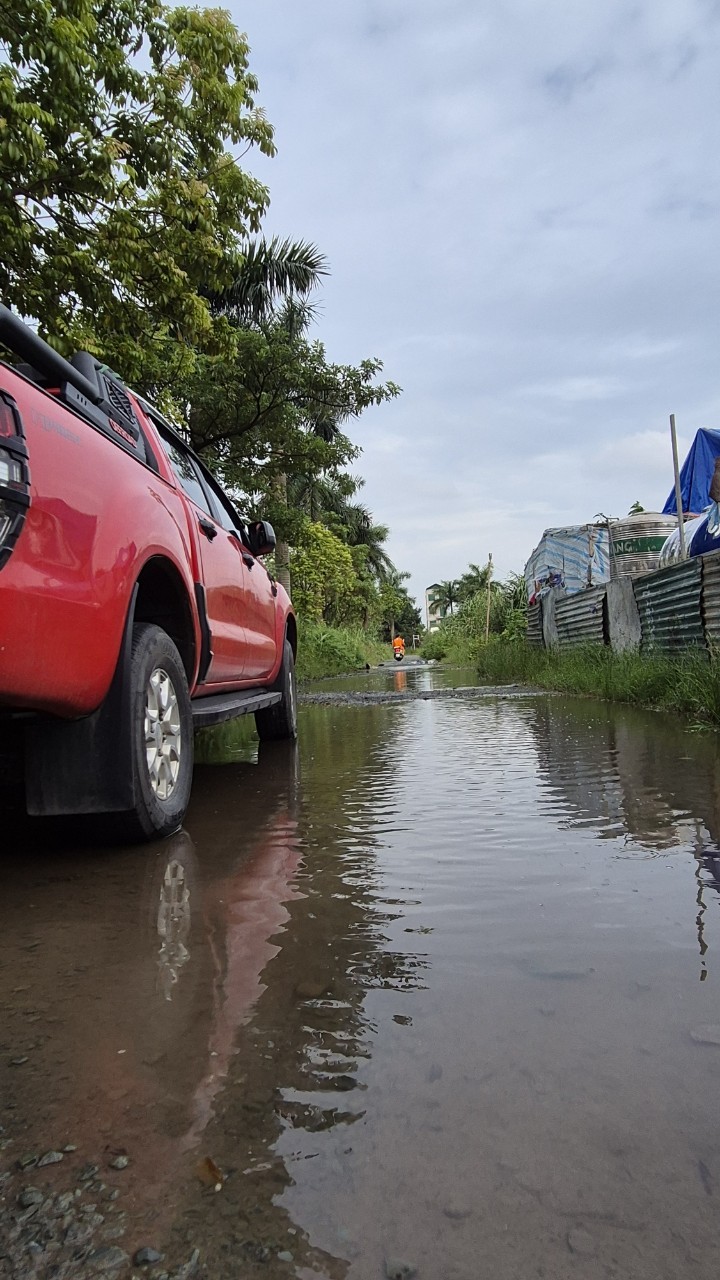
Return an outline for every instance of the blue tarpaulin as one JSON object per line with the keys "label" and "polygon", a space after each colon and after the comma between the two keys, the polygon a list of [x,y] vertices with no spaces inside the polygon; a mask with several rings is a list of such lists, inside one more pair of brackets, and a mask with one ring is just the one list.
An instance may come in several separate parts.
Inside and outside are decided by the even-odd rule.
{"label": "blue tarpaulin", "polygon": [[[684,513],[699,513],[704,512],[710,501],[709,490],[714,470],[716,457],[720,456],[720,431],[700,429],[697,433],[680,472],[681,494]],[[674,486],[663,508],[663,514],[677,514]]]}
{"label": "blue tarpaulin", "polygon": [[593,524],[547,529],[527,563],[524,570],[528,599],[534,600],[538,595],[544,595],[551,586],[563,586],[568,593],[579,592],[590,586],[609,581],[610,574],[608,532],[606,527]]}

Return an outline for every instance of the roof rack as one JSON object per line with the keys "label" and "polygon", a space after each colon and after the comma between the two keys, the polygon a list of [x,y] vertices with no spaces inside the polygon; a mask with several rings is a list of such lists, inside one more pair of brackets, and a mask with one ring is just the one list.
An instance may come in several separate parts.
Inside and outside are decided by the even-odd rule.
{"label": "roof rack", "polygon": [[130,401],[121,382],[104,374],[98,361],[88,352],[80,351],[68,361],[46,342],[7,307],[0,303],[0,342],[30,364],[31,372],[36,371],[52,384],[58,385],[61,398],[71,407],[95,425],[104,430],[108,429],[108,420],[116,424],[136,442],[140,439],[140,430]]}

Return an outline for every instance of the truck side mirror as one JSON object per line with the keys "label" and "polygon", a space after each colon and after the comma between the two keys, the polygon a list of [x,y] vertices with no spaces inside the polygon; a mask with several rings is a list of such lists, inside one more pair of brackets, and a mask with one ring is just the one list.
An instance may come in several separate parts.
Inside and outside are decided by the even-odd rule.
{"label": "truck side mirror", "polygon": [[248,539],[252,553],[257,557],[268,555],[274,551],[276,546],[276,537],[273,527],[268,521],[260,520],[248,525]]}

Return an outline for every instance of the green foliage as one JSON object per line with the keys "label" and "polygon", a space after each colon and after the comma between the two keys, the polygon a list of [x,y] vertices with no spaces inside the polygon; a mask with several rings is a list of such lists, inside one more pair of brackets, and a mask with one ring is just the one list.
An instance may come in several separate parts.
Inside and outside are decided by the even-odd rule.
{"label": "green foliage", "polygon": [[438,661],[442,661],[447,656],[448,650],[448,638],[443,628],[438,628],[437,630],[427,633],[423,639],[420,650],[421,657],[429,661],[433,660]]}
{"label": "green foliage", "polygon": [[84,345],[100,353],[130,381],[146,386],[189,356],[189,344],[222,347],[227,337],[227,321],[214,321],[206,298],[207,288],[226,286],[240,261],[242,239],[258,228],[269,198],[266,187],[241,169],[230,148],[256,146],[268,156],[274,153],[272,128],[254,102],[258,84],[248,68],[248,45],[222,9],[167,8],[157,0],[123,0],[122,4],[98,4],[91,0],[21,0],[3,7],[0,26],[0,230],[0,294],[23,315],[38,318],[42,331],[62,350]]}
{"label": "green foliage", "polygon": [[477,565],[470,565],[469,570],[457,583],[440,584],[442,599],[448,599],[445,589],[449,584],[463,599],[453,614],[442,619],[438,628],[424,639],[421,651],[425,658],[443,659],[461,666],[476,661],[484,645],[488,613],[488,595],[490,604],[489,631],[491,636],[502,636],[508,640],[524,638],[526,628],[526,600],[524,580],[520,574],[512,574],[503,582],[492,580],[488,586],[488,568],[479,569]]}
{"label": "green foliage", "polygon": [[379,596],[379,614],[383,638],[387,641],[391,640],[396,633],[403,636],[408,645],[411,641],[413,634],[419,634],[424,630],[419,610],[403,584],[411,575],[394,570],[380,583]]}
{"label": "green foliage", "polygon": [[355,500],[355,496],[364,483],[363,479],[332,468],[318,476],[301,474],[288,477],[287,500],[289,508],[305,513],[309,519],[323,523],[351,548],[357,576],[364,581],[373,598],[373,604],[377,606],[377,586],[387,581],[397,572],[384,546],[390,531],[387,526],[376,524],[370,511],[361,503]]}
{"label": "green foliage", "polygon": [[292,296],[307,297],[317,285],[321,277],[328,274],[327,261],[314,244],[274,237],[269,241],[262,239],[249,241],[243,245],[243,257],[240,269],[226,287],[209,291],[209,298],[213,312],[228,316],[235,325],[248,327],[269,320],[278,302]]}
{"label": "green foliage", "polygon": [[527,630],[527,611],[525,607],[512,607],[511,605],[504,620],[504,625],[501,634],[503,639],[513,642],[517,642],[524,641]]}
{"label": "green foliage", "polygon": [[507,643],[497,637],[479,651],[478,668],[481,681],[492,684],[519,682],[572,694],[580,694],[656,708],[690,717],[697,722],[720,727],[720,660],[718,656],[695,651],[677,657],[637,653],[615,654],[606,646],[580,646],[565,650],[548,650],[531,647],[522,642]]}
{"label": "green foliage", "polygon": [[[481,567],[474,563],[470,563],[466,572],[452,585],[457,598],[457,602],[461,604],[466,602],[482,591],[486,590],[491,574],[491,565],[489,564]],[[499,585],[492,581],[492,587]],[[449,584],[440,584],[445,587]]]}
{"label": "green foliage", "polygon": [[356,576],[350,549],[328,529],[316,522],[308,522],[303,534],[302,544],[291,551],[291,568],[293,587],[293,601],[300,617],[308,622],[338,624],[345,620],[352,607]]}
{"label": "green foliage", "polygon": [[366,663],[374,664],[387,658],[387,649],[373,640],[366,630],[359,627],[351,628],[332,628],[321,624],[301,622],[299,629],[298,660],[298,675],[304,679],[315,679],[365,668]]}
{"label": "green foliage", "polygon": [[[381,381],[382,363],[375,358],[348,365],[333,363],[309,329],[316,315],[307,298],[328,270],[325,258],[313,244],[258,235],[269,197],[266,187],[243,171],[232,152],[253,147],[274,155],[273,130],[255,104],[257,83],[248,66],[249,46],[222,9],[169,8],[159,0],[124,0],[114,5],[88,0],[19,0],[0,14],[0,295],[64,352],[83,347],[97,354],[140,390],[148,391],[177,422],[185,424],[190,441],[223,482],[239,495],[247,515],[269,517],[277,531],[276,570],[287,583],[288,544],[293,545],[293,596],[306,621],[418,630],[419,616],[403,587],[390,599],[394,568],[384,547],[389,530],[353,499],[361,482],[344,472],[360,451],[343,429],[366,409],[400,394],[395,383]],[[298,483],[305,487],[307,500],[299,500]]]}
{"label": "green foliage", "polygon": [[376,378],[382,367],[378,360],[363,360],[358,366],[338,365],[328,361],[323,344],[307,336],[312,313],[294,301],[257,327],[235,329],[232,354],[199,357],[177,385],[178,402],[187,405],[191,442],[208,464],[220,470],[226,482],[246,494],[256,511],[261,507],[275,525],[280,538],[292,543],[298,538],[302,513],[292,499],[287,477],[303,476],[308,484],[332,475],[357,457],[359,450],[341,430],[341,424],[359,416],[368,406],[381,403],[400,393],[394,383],[378,383]]}

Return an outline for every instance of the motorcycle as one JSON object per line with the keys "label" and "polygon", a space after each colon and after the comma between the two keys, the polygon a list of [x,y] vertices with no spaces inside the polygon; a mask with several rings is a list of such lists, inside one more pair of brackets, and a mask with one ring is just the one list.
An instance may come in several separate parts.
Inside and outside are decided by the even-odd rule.
{"label": "motorcycle", "polygon": [[404,646],[398,646],[394,648],[394,657],[395,661],[399,662],[403,660],[404,655],[405,651]]}

